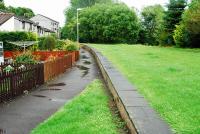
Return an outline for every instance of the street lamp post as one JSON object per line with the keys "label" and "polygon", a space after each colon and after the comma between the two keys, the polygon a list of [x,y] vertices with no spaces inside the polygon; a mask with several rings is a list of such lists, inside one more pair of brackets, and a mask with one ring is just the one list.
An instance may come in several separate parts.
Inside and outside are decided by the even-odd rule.
{"label": "street lamp post", "polygon": [[78,8],[77,11],[77,41],[79,44],[79,11],[83,10],[81,9],[83,8]]}

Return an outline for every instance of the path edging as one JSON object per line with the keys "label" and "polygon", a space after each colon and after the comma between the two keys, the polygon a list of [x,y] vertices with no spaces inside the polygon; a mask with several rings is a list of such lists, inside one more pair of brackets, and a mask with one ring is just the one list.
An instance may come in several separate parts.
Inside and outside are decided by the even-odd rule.
{"label": "path edging", "polygon": [[86,45],[83,45],[83,48],[89,51],[94,57],[100,70],[104,80],[109,89],[112,94],[122,118],[126,123],[127,126],[131,134],[172,134],[172,133],[169,127],[149,105],[145,99],[139,94],[134,86],[118,71],[112,66],[111,62],[109,62],[107,58],[106,58],[98,51],[97,50]]}

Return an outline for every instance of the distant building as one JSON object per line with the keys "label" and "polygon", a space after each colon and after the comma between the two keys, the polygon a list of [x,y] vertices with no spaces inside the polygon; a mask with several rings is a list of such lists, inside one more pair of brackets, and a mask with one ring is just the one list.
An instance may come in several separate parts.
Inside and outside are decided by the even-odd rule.
{"label": "distant building", "polygon": [[33,32],[37,33],[39,37],[44,36],[46,36],[52,34],[50,33],[54,33],[55,32],[51,30],[43,27],[37,23],[34,22],[34,21],[20,17],[15,16],[13,13],[2,13],[1,11],[0,16],[0,31],[7,31],[9,32],[14,31],[18,31]]}
{"label": "distant building", "polygon": [[56,21],[50,18],[40,14],[39,14],[35,16],[30,19],[31,20],[35,22],[35,23],[39,23],[37,24],[39,25],[56,33],[58,37],[59,35],[59,22]]}

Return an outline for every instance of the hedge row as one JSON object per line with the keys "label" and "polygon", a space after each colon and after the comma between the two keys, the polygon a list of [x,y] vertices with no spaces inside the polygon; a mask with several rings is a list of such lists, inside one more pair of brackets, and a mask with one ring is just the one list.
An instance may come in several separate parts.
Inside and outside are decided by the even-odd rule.
{"label": "hedge row", "polygon": [[29,32],[0,32],[0,41],[3,41],[4,45],[4,50],[12,50],[17,48],[16,46],[9,43],[9,42],[16,41],[37,41],[37,35],[35,33]]}

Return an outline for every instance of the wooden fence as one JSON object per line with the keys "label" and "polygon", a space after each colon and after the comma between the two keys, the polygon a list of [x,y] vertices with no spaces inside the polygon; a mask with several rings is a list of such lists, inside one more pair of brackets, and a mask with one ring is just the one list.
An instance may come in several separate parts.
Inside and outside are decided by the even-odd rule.
{"label": "wooden fence", "polygon": [[[33,65],[34,64],[12,64],[10,65],[16,69],[14,71],[6,72],[2,69],[11,64],[3,63],[5,64],[0,64],[0,102],[7,101],[12,99],[17,96],[27,92],[32,89],[38,85],[41,85],[59,75],[65,72],[65,71],[73,66],[73,63],[79,59],[79,52],[77,51],[78,52],[69,53],[69,54],[62,57],[57,57],[55,60],[45,61],[41,63]],[[22,69],[19,69],[20,65],[21,66],[23,65],[26,67]]]}
{"label": "wooden fence", "polygon": [[60,58],[55,59],[57,60],[48,61],[44,62],[44,81],[46,82],[52,79],[60,74],[64,73],[66,70],[67,69],[72,67],[72,55],[67,55],[67,56]]}
{"label": "wooden fence", "polygon": [[[44,83],[44,81],[43,74],[40,72],[43,72],[43,64],[28,65],[27,63],[25,66],[25,68],[21,69],[19,69],[19,66],[23,65],[21,64],[12,64],[11,66],[15,68],[15,70],[11,72],[7,72],[1,71],[0,74],[0,102],[7,101],[30,90],[38,85],[40,85]],[[1,68],[2,68],[8,64],[0,64]]]}

